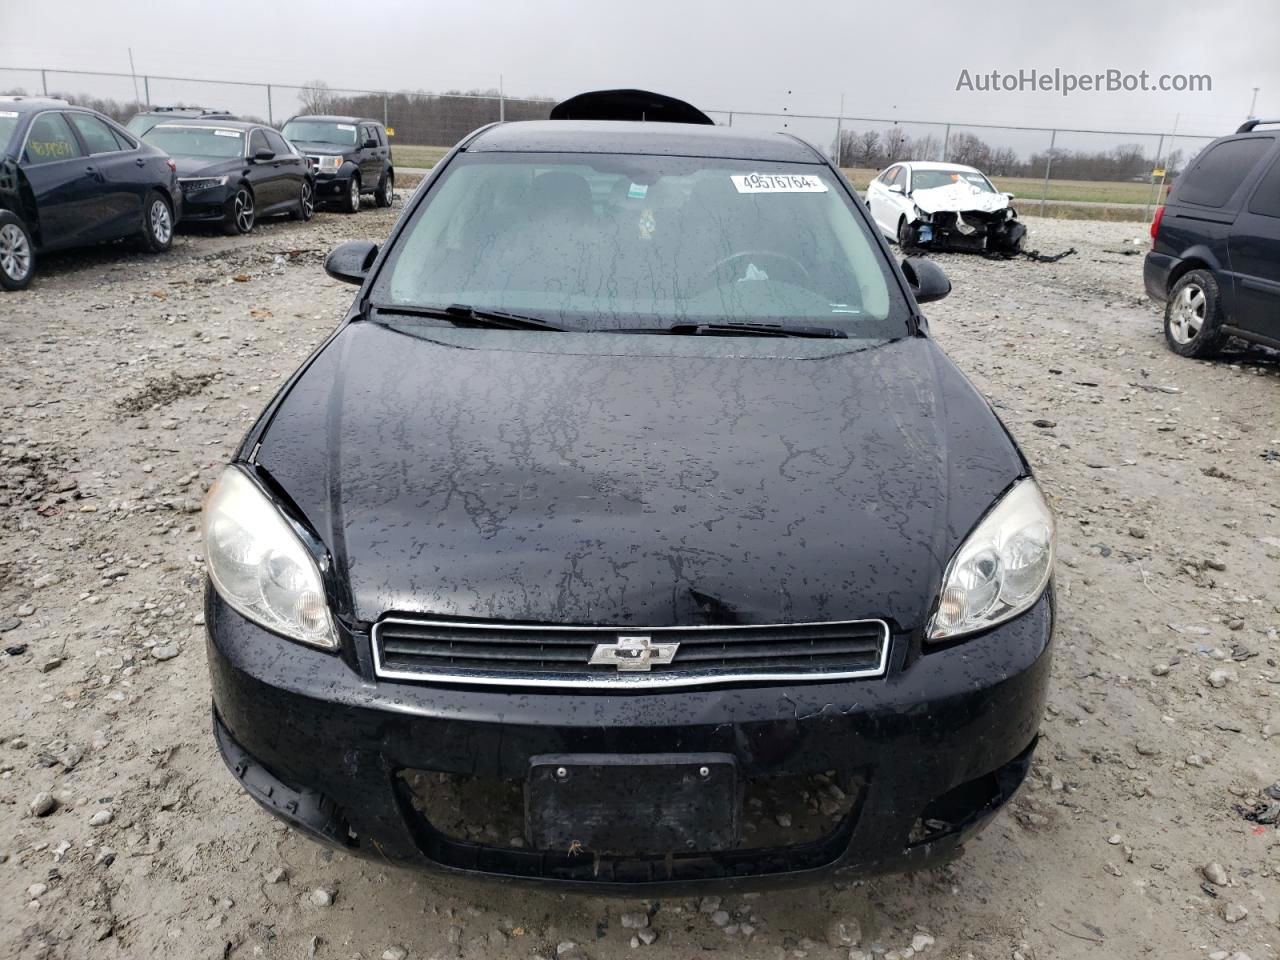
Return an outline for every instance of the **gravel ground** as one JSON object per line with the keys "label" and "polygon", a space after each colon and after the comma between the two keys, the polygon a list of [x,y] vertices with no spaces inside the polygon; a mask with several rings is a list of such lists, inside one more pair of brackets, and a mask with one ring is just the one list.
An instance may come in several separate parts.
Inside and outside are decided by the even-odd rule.
{"label": "gravel ground", "polygon": [[993,402],[1036,466],[1061,519],[1060,614],[1053,690],[1033,773],[1023,792],[956,864],[929,873],[752,896],[650,902],[583,898],[417,875],[347,858],[303,840],[258,810],[223,768],[210,737],[197,524],[200,495],[272,392],[342,315],[353,290],[322,275],[322,253],[343,239],[385,236],[395,211],[367,210],[353,217],[322,213],[312,224],[266,223],[248,240],[184,234],[167,257],[101,250],[46,259],[31,290],[0,297],[0,440],[0,685],[0,955],[17,957],[688,958],[709,951],[732,957],[1138,958],[1280,958],[1280,840],[1266,813],[1265,789],[1280,780],[1280,518],[1280,366],[1273,355],[1246,352],[1212,365],[1176,358],[1162,345],[1158,312],[1143,296],[1135,225],[1035,220],[1031,245],[1050,253],[1074,245],[1080,253],[1056,264],[939,256],[956,285],[952,297],[929,308],[935,335]]}

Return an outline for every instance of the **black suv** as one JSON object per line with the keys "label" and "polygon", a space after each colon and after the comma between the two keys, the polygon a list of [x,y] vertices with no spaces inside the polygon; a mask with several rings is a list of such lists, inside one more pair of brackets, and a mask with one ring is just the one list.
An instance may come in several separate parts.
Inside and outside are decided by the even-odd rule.
{"label": "black suv", "polygon": [[317,202],[337,202],[343,210],[352,213],[359,212],[362,194],[373,194],[378,206],[391,206],[394,194],[394,172],[386,129],[380,122],[366,118],[334,116],[303,116],[290,119],[282,129],[283,134],[309,160],[316,175]]}
{"label": "black suv", "polygon": [[156,124],[169,121],[198,119],[211,120],[236,120],[234,115],[224,110],[211,109],[199,107],[152,107],[130,118],[126,126],[129,131],[140,137],[147,133]]}
{"label": "black suv", "polygon": [[361,286],[346,318],[271,401],[205,499],[206,617],[216,740],[229,768],[255,800],[308,835],[380,861],[640,893],[669,885],[737,885],[924,867],[951,857],[1014,793],[1030,765],[1050,675],[1054,520],[1025,460],[991,408],[931,338],[919,307],[951,289],[935,262],[910,257],[900,267],[847,181],[819,150],[793,137],[704,124],[570,119],[494,124],[468,137],[433,169],[382,246],[353,240],[328,255],[329,275]]}
{"label": "black suv", "polygon": [[1213,141],[1177,180],[1166,204],[1157,210],[1151,229],[1153,246],[1144,263],[1144,283],[1149,296],[1165,303],[1165,336],[1170,347],[1182,356],[1203,357],[1213,354],[1229,336],[1280,348],[1280,132],[1256,129],[1263,125],[1280,124],[1280,120],[1249,120],[1233,135]]}
{"label": "black suv", "polygon": [[136,236],[147,251],[160,252],[169,249],[182,206],[175,163],[162,151],[139,141],[102,114],[58,100],[0,96],[0,289],[19,289],[26,286],[34,272],[35,253]]}

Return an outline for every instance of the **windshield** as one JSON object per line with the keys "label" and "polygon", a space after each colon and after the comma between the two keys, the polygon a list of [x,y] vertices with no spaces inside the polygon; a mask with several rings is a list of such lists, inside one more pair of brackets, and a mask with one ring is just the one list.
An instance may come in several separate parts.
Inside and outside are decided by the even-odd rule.
{"label": "windshield", "polygon": [[157,147],[174,156],[183,156],[213,158],[232,158],[243,156],[243,131],[207,126],[187,126],[171,124],[160,124],[153,127],[141,137],[145,142]]}
{"label": "windshield", "polygon": [[159,118],[151,115],[143,114],[139,114],[131,118],[126,125],[126,129],[139,136],[145,133],[159,122]]}
{"label": "windshield", "polygon": [[375,304],[433,307],[458,304],[531,316],[575,330],[666,329],[676,324],[819,322],[853,337],[892,338],[908,333],[905,306],[892,284],[887,261],[852,208],[848,194],[827,168],[819,165],[662,156],[478,153],[459,156],[433,185],[392,249],[370,295]]}
{"label": "windshield", "polygon": [[283,129],[283,135],[287,140],[331,144],[341,146],[351,146],[356,144],[356,125],[348,123],[308,120],[291,120]]}
{"label": "windshield", "polygon": [[13,111],[0,111],[0,153],[3,153],[9,145],[17,128],[19,116],[17,112]]}
{"label": "windshield", "polygon": [[966,171],[923,169],[915,169],[912,178],[912,191],[924,190],[948,186],[957,183],[967,183],[981,192],[992,193],[998,192],[986,177],[976,171]]}

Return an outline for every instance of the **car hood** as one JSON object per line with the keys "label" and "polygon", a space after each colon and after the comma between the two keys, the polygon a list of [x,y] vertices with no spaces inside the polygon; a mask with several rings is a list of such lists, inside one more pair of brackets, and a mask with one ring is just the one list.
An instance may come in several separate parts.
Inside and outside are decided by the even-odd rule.
{"label": "car hood", "polygon": [[961,180],[945,186],[913,191],[912,199],[917,207],[927,213],[933,213],[947,211],[962,212],[975,211],[991,213],[1008,208],[1009,198],[1001,193],[991,193],[980,189],[965,181]]}
{"label": "car hood", "polygon": [[243,158],[215,158],[172,155],[179,177],[218,176],[240,168],[245,162]]}
{"label": "car hood", "polygon": [[278,402],[255,460],[305,517],[334,556],[342,614],[368,623],[391,611],[532,622],[643,626],[703,623],[780,623],[883,617],[902,629],[920,625],[929,614],[945,565],[966,532],[1027,467],[989,407],[930,339],[912,338],[880,344],[739,338],[643,336],[417,328],[416,334],[356,321],[331,340]]}

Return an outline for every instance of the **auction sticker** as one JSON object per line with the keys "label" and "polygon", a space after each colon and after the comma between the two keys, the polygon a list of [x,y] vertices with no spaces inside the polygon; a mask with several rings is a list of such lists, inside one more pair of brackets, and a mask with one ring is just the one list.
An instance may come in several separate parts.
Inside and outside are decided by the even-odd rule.
{"label": "auction sticker", "polygon": [[15,118],[19,115],[17,112],[9,111],[0,111],[0,118]]}
{"label": "auction sticker", "polygon": [[730,175],[734,185],[738,193],[814,193],[827,192],[828,188],[820,178],[811,175],[771,174],[754,173],[743,175]]}
{"label": "auction sticker", "polygon": [[239,139],[242,135],[241,132],[237,131],[222,129],[214,129],[214,134],[218,136],[235,138]]}

